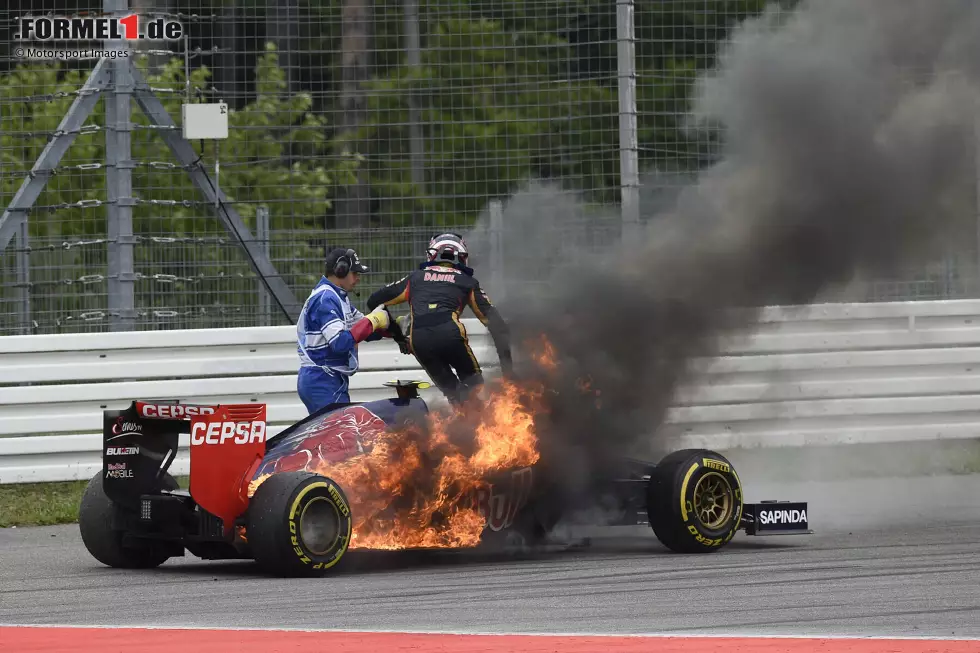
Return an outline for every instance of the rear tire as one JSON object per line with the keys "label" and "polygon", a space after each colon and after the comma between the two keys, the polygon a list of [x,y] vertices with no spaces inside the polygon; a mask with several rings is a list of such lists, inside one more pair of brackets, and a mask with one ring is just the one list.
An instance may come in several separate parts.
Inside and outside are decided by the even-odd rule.
{"label": "rear tire", "polygon": [[[136,546],[123,546],[123,531],[113,530],[113,522],[117,507],[106,495],[102,486],[102,472],[100,471],[90,480],[82,497],[79,512],[79,528],[83,543],[91,555],[100,562],[111,567],[129,569],[145,569],[158,567],[171,557],[169,553],[152,541],[142,541]],[[166,474],[165,487],[175,489],[178,483],[171,477]]]}
{"label": "rear tire", "polygon": [[647,509],[650,524],[658,539],[671,550],[682,553],[705,553],[717,551],[731,540],[740,525],[743,507],[742,487],[733,466],[725,457],[713,451],[701,449],[688,449],[669,454],[654,467],[648,484]]}
{"label": "rear tire", "polygon": [[341,488],[329,478],[309,472],[282,472],[273,475],[262,482],[251,499],[248,511],[246,537],[254,559],[265,571],[282,576],[321,576],[339,562],[348,549],[352,534],[352,521],[349,503]]}

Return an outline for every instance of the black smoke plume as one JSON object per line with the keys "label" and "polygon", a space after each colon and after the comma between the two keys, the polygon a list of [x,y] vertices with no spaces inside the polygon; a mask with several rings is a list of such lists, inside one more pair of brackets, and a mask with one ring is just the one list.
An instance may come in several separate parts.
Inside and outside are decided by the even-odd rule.
{"label": "black smoke plume", "polygon": [[[545,335],[556,349],[561,371],[547,379],[556,392],[545,436],[553,455],[560,455],[569,478],[584,477],[612,456],[649,451],[691,358],[715,354],[721,337],[751,327],[760,306],[808,304],[827,287],[846,283],[857,275],[883,276],[936,256],[944,239],[974,239],[975,124],[980,73],[980,4],[974,0],[817,0],[800,3],[794,12],[773,10],[742,24],[722,50],[717,67],[697,80],[689,121],[691,129],[716,129],[724,136],[719,161],[667,200],[644,189],[642,234],[613,247],[560,257],[555,227],[587,213],[583,205],[548,189],[520,194],[504,206],[508,266],[546,259],[559,264],[554,275],[535,284],[534,266],[509,270],[505,310],[517,343]],[[481,278],[490,277],[486,263],[476,268]]]}

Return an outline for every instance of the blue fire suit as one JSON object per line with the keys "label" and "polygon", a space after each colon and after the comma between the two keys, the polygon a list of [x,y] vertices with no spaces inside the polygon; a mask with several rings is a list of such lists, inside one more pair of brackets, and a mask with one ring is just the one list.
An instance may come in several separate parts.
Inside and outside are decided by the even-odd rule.
{"label": "blue fire suit", "polygon": [[[352,306],[346,291],[322,277],[306,301],[297,322],[297,351],[300,361],[297,385],[298,394],[311,414],[332,403],[350,403],[349,386],[350,378],[359,368],[357,344],[349,329],[365,315]],[[367,341],[380,340],[383,336],[379,332],[368,337]]]}

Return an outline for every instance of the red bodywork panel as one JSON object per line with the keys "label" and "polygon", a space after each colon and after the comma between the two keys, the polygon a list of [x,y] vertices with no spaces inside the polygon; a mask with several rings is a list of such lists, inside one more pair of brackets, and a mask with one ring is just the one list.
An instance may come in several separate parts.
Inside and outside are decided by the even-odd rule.
{"label": "red bodywork panel", "polygon": [[253,473],[265,454],[266,426],[266,406],[262,404],[219,405],[212,414],[200,414],[191,416],[190,439],[190,494],[204,510],[224,520],[226,528],[230,528],[237,517],[244,513],[248,505],[247,487]]}

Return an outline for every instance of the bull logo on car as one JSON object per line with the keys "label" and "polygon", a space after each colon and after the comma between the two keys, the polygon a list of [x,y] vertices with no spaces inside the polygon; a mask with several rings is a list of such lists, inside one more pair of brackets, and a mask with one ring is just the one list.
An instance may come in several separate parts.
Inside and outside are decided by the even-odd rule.
{"label": "bull logo on car", "polygon": [[266,462],[256,475],[278,472],[316,469],[321,462],[327,464],[341,462],[370,448],[377,436],[386,430],[387,423],[373,412],[362,406],[349,406],[312,422],[289,436],[281,443],[283,454]]}

